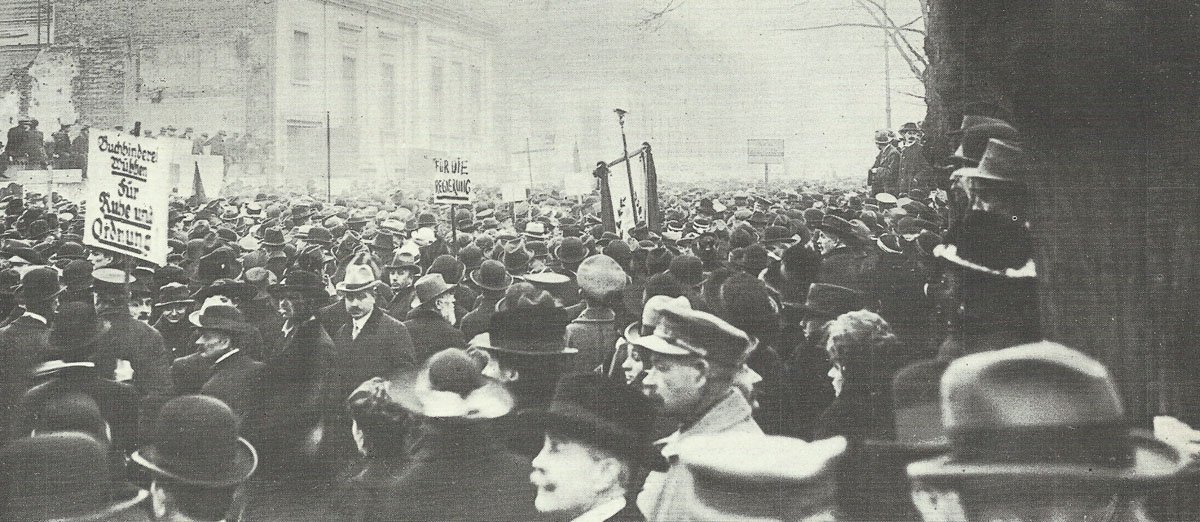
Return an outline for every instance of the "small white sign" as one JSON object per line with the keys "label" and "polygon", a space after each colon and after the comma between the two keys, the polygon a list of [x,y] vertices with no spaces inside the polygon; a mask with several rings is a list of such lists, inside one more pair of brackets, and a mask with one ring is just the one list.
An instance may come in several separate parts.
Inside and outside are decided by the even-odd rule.
{"label": "small white sign", "polygon": [[748,139],[748,163],[753,164],[780,164],[784,162],[785,152],[785,143],[783,139]]}

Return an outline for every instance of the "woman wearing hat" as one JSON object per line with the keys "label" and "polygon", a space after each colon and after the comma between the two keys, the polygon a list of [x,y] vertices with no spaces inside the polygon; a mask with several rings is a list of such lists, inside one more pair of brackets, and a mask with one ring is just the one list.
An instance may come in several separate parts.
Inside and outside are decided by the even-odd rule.
{"label": "woman wearing hat", "polygon": [[528,484],[530,466],[528,458],[509,451],[494,431],[495,420],[513,411],[514,399],[501,382],[480,374],[475,361],[461,349],[447,349],[432,355],[422,368],[404,373],[388,385],[388,394],[413,416],[420,439],[407,470],[391,484],[389,492],[378,507],[368,510],[367,520],[541,520],[534,506],[534,491]]}

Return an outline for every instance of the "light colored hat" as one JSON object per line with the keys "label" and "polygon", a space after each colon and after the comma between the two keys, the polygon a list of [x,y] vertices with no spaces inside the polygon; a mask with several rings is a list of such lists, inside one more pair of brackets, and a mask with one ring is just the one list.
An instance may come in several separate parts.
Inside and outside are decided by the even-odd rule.
{"label": "light colored hat", "polygon": [[412,240],[419,246],[426,246],[435,242],[436,240],[436,236],[433,230],[427,227],[422,227],[415,231],[412,236]]}
{"label": "light colored hat", "polygon": [[347,266],[344,279],[335,286],[336,290],[340,293],[353,293],[371,289],[380,283],[370,265],[364,264],[353,263]]}
{"label": "light colored hat", "polygon": [[576,279],[580,288],[585,294],[597,297],[602,297],[624,289],[630,280],[621,267],[613,258],[602,254],[591,256],[582,261],[576,274]]}

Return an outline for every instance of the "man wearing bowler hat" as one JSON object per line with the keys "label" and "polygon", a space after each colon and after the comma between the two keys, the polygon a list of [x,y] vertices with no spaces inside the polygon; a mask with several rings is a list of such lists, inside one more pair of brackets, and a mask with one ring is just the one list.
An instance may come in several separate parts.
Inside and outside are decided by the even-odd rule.
{"label": "man wearing bowler hat", "polygon": [[653,333],[635,336],[629,341],[635,346],[647,350],[650,354],[643,386],[662,406],[662,413],[679,422],[677,431],[659,442],[663,443],[661,454],[670,462],[666,473],[651,473],[638,500],[638,506],[649,520],[683,519],[696,502],[689,471],[677,461],[679,444],[696,435],[727,433],[763,434],[752,416],[752,408],[745,395],[737,388],[737,380],[745,367],[746,360],[756,344],[747,334],[712,314],[693,310],[686,299],[655,296],[646,303],[653,319]]}
{"label": "man wearing bowler hat", "polygon": [[38,364],[51,358],[51,349],[49,344],[50,320],[58,310],[58,297],[62,290],[57,271],[51,268],[35,268],[25,273],[16,289],[16,298],[24,310],[23,314],[10,324],[0,329],[0,435],[4,435],[12,424],[11,416],[18,399],[33,385],[32,370]]}
{"label": "man wearing bowler hat", "polygon": [[238,487],[253,475],[258,465],[258,454],[249,441],[238,436],[238,421],[233,411],[217,398],[199,395],[177,397],[164,404],[157,417],[153,436],[149,443],[131,456],[131,460],[152,474],[150,490],[154,516],[160,520],[217,521],[239,519],[238,513],[230,513]]}
{"label": "man wearing bowler hat", "polygon": [[465,338],[472,338],[487,331],[492,316],[495,312],[497,304],[504,296],[506,290],[513,281],[513,277],[507,273],[503,264],[498,261],[488,259],[483,262],[480,267],[471,271],[468,278],[481,293],[475,304],[475,308],[466,314],[461,320],[461,329]]}
{"label": "man wearing bowler hat", "polygon": [[911,463],[907,469],[912,485],[912,499],[927,520],[1019,520],[1023,521],[1094,520],[1134,521],[1149,520],[1144,501],[1147,492],[1179,476],[1184,464],[1177,449],[1129,426],[1116,384],[1107,368],[1087,355],[1053,342],[1045,341],[965,356],[952,362],[941,378],[942,417],[949,446],[948,455]]}
{"label": "man wearing bowler hat", "polygon": [[869,170],[867,183],[871,188],[873,194],[884,192],[895,193],[898,183],[898,171],[900,160],[900,151],[892,143],[892,133],[887,130],[877,130],[874,140],[879,151],[873,165]]}
{"label": "man wearing bowler hat", "polygon": [[194,332],[186,319],[191,307],[196,302],[191,297],[187,287],[179,282],[173,282],[162,286],[159,290],[155,306],[158,315],[158,319],[153,326],[162,336],[166,347],[171,356],[172,360],[192,354],[194,350]]}
{"label": "man wearing bowler hat", "polygon": [[245,321],[240,311],[221,295],[207,298],[200,310],[191,313],[188,317],[189,324],[199,333],[195,343],[195,353],[174,361],[172,371],[178,393],[200,393],[218,398],[240,415],[244,414],[249,405],[252,382],[264,364],[253,359],[244,348],[246,342],[254,338],[257,330]]}
{"label": "man wearing bowler hat", "polygon": [[531,410],[522,414],[544,432],[543,446],[532,462],[531,482],[537,487],[535,508],[560,520],[634,521],[644,520],[634,501],[634,480],[640,469],[652,467],[657,457],[650,443],[655,414],[652,401],[635,389],[598,374],[578,374],[563,377],[549,406],[545,411]]}
{"label": "man wearing bowler hat", "polygon": [[816,282],[833,284],[853,289],[874,296],[877,285],[875,271],[878,264],[878,254],[869,235],[870,231],[861,221],[850,221],[834,215],[825,215],[819,227],[821,234],[819,242],[823,258]]}
{"label": "man wearing bowler hat", "polygon": [[419,279],[414,286],[413,295],[413,308],[404,324],[411,335],[417,362],[423,361],[433,354],[443,349],[453,347],[465,347],[466,343],[461,330],[455,327],[456,322],[454,289],[455,285],[447,284],[441,274],[427,274]]}

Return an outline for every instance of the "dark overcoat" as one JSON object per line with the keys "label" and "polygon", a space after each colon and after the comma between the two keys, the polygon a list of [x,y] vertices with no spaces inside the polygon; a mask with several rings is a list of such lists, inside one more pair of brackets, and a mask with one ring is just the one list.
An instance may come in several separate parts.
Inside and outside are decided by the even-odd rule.
{"label": "dark overcoat", "polygon": [[24,393],[35,384],[31,371],[40,363],[53,357],[48,340],[50,327],[34,318],[26,316],[21,316],[8,325],[0,329],[0,440],[8,440],[8,430],[12,425],[14,418],[16,405]]}
{"label": "dark overcoat", "polygon": [[448,322],[438,312],[424,308],[418,308],[409,313],[409,319],[403,323],[407,328],[412,339],[417,363],[423,363],[429,356],[446,348],[456,347],[465,349],[466,345],[463,333]]}

